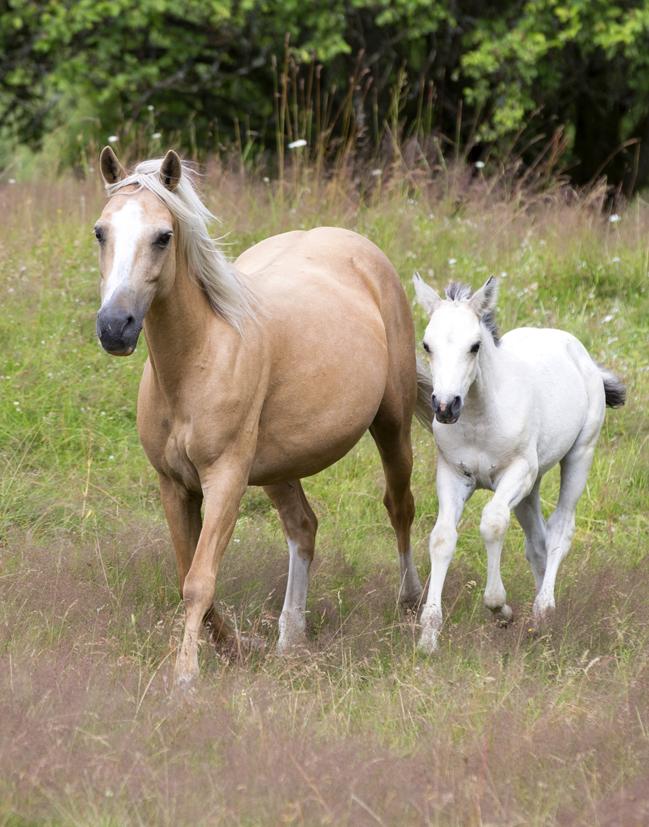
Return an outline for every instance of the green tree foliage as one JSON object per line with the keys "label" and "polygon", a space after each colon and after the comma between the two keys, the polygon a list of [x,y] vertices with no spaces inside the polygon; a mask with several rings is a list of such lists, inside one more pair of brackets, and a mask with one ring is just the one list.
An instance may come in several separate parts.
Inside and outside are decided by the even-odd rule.
{"label": "green tree foliage", "polygon": [[55,130],[63,163],[77,163],[88,143],[104,141],[109,134],[162,134],[196,155],[213,151],[224,141],[253,139],[260,147],[271,147],[300,131],[326,128],[334,138],[353,123],[356,134],[379,141],[384,120],[407,130],[448,136],[474,157],[487,152],[523,151],[533,139],[544,141],[562,129],[575,180],[582,183],[603,172],[629,187],[649,179],[649,40],[649,0],[505,0],[496,4],[482,0],[331,0],[326,4],[312,0],[25,0],[10,0],[0,15],[0,142],[16,141],[36,147]]}

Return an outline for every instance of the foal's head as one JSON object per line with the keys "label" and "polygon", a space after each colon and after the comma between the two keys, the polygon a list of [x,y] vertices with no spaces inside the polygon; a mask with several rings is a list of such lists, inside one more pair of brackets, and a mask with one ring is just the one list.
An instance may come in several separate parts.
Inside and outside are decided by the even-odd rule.
{"label": "foal's head", "polygon": [[[175,270],[175,254],[174,221],[171,211],[152,190],[127,181],[123,188],[115,189],[94,228],[100,251],[101,294],[102,302],[97,318],[97,332],[103,347],[112,355],[128,355],[134,351],[142,326],[144,317],[154,298],[167,292],[173,282]],[[159,185],[172,193],[178,185],[182,174],[181,161],[175,152],[169,151],[159,166]],[[126,178],[126,174],[111,148],[107,147],[101,152],[100,163],[101,173],[108,188],[113,187]]]}
{"label": "foal's head", "polygon": [[435,290],[428,285],[416,274],[413,280],[418,301],[430,318],[423,340],[423,346],[430,364],[433,388],[432,403],[435,416],[438,422],[452,424],[458,420],[467,394],[477,375],[479,351],[486,341],[498,341],[493,318],[497,294],[497,282],[492,276],[479,290],[472,294],[470,288],[453,282],[446,291],[446,299],[442,300]]}

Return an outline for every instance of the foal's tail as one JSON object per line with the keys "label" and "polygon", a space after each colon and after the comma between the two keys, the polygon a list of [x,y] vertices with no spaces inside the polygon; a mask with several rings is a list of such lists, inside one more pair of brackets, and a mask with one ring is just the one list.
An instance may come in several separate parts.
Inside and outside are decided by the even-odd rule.
{"label": "foal's tail", "polygon": [[606,406],[614,408],[621,407],[625,404],[626,398],[626,388],[622,381],[617,376],[607,369],[600,366],[599,368],[604,384]]}
{"label": "foal's tail", "polygon": [[417,397],[415,411],[415,416],[419,421],[427,430],[432,432],[432,423],[434,415],[432,405],[432,396],[433,388],[430,376],[430,372],[427,367],[420,358],[417,358]]}

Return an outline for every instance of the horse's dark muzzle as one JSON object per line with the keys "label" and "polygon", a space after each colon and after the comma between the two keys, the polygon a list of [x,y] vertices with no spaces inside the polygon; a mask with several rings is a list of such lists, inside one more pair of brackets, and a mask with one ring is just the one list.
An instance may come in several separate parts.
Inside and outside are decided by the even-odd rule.
{"label": "horse's dark muzzle", "polygon": [[462,407],[462,397],[456,396],[451,400],[441,403],[434,393],[432,396],[432,405],[435,416],[438,422],[445,424],[453,424],[458,421]]}
{"label": "horse's dark muzzle", "polygon": [[105,308],[99,311],[96,324],[97,334],[103,348],[112,355],[123,356],[130,355],[135,349],[142,326],[142,320],[130,313]]}

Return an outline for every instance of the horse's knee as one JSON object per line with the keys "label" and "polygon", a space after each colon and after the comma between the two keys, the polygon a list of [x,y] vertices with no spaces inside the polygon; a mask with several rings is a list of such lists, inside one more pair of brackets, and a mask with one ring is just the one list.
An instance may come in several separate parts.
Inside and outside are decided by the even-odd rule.
{"label": "horse's knee", "polygon": [[486,544],[502,540],[508,527],[510,516],[510,511],[505,505],[492,502],[487,505],[483,511],[480,526],[481,537]]}
{"label": "horse's knee", "polygon": [[393,524],[396,527],[404,525],[410,526],[414,520],[415,512],[414,498],[408,485],[397,497],[394,491],[388,489],[385,493],[383,500],[384,505],[387,510]]}
{"label": "horse's knee", "polygon": [[205,614],[212,604],[215,591],[215,577],[210,574],[195,574],[190,571],[184,580],[183,589],[183,601],[185,605],[186,611],[195,611],[200,613],[201,617]]}

